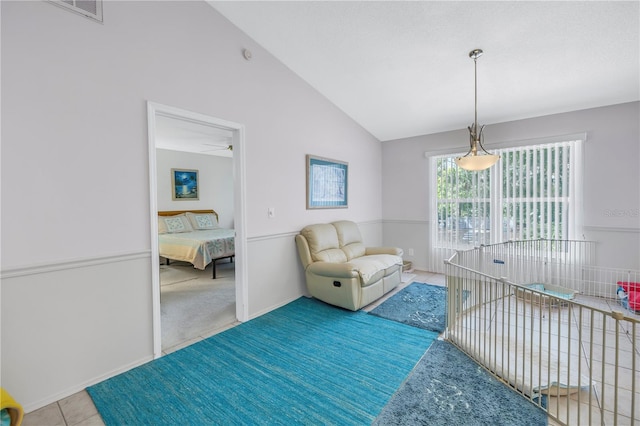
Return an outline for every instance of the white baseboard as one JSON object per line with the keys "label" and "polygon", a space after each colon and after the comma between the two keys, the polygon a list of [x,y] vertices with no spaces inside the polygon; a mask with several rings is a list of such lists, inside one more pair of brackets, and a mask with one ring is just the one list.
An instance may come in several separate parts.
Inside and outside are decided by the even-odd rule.
{"label": "white baseboard", "polygon": [[249,320],[256,318],[274,310],[286,305],[303,296],[306,297],[310,297],[305,295],[299,295],[301,296],[294,297],[277,304],[264,309],[258,312],[257,312],[250,316]]}
{"label": "white baseboard", "polygon": [[29,413],[43,407],[73,395],[86,389],[86,388],[118,375],[153,360],[153,357],[146,357],[142,359],[114,370],[110,372],[74,386],[40,400],[23,405],[24,412]]}

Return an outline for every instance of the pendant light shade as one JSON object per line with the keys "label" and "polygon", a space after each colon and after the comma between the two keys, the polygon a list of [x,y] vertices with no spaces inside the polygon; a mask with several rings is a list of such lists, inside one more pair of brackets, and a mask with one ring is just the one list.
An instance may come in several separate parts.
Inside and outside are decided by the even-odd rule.
{"label": "pendant light shade", "polygon": [[480,49],[473,49],[468,56],[474,60],[474,74],[475,78],[474,82],[475,110],[474,123],[468,127],[470,134],[470,150],[465,156],[456,158],[455,161],[458,166],[466,170],[475,171],[483,170],[488,168],[495,164],[501,156],[492,154],[485,150],[482,143],[484,139],[483,135],[484,125],[478,128],[477,115],[477,60],[484,52]]}
{"label": "pendant light shade", "polygon": [[500,158],[500,156],[492,154],[488,154],[480,155],[473,154],[462,157],[457,157],[455,161],[458,166],[466,170],[473,171],[479,171],[484,170],[494,165]]}

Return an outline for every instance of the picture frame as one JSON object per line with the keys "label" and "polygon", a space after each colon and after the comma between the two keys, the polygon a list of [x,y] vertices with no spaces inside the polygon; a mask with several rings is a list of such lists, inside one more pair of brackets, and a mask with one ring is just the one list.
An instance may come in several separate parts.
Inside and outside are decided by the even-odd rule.
{"label": "picture frame", "polygon": [[199,181],[198,170],[171,168],[171,175],[172,200],[179,201],[192,200],[199,200]]}
{"label": "picture frame", "polygon": [[341,161],[310,155],[306,155],[306,181],[307,197],[306,209],[314,209],[348,208],[348,163]]}

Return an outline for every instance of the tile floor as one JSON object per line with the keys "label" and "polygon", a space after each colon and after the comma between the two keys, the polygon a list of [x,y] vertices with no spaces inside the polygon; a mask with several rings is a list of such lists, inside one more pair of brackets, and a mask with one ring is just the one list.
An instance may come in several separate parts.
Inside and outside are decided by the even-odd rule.
{"label": "tile floor", "polygon": [[[583,387],[582,391],[574,391],[570,396],[548,397],[548,411],[560,420],[549,424],[632,424],[632,407],[635,401],[637,407],[633,415],[637,421],[640,416],[640,374],[636,366],[634,392],[633,365],[640,365],[640,316],[629,311],[623,312],[628,319],[617,321],[609,314],[613,311],[624,311],[617,301],[579,295],[575,299],[583,305],[567,305],[551,307],[532,302],[512,292],[510,288],[497,286],[478,288],[476,280],[470,280],[468,285],[462,283],[468,295],[462,302],[463,310],[457,322],[450,331],[449,337],[455,339],[477,357],[489,361],[492,371],[501,371],[528,394],[531,388],[540,384],[557,381]],[[636,320],[635,335],[633,325]]]}
{"label": "tile floor", "polygon": [[23,421],[22,426],[88,426],[105,425],[92,400],[86,391],[82,391],[73,395],[34,411],[25,415]]}
{"label": "tile floor", "polygon": [[[578,423],[578,411],[580,415],[579,423],[584,424],[632,425],[631,414],[632,402],[635,398],[635,425],[640,425],[640,371],[637,367],[640,363],[640,324],[636,322],[634,337],[632,321],[623,320],[618,323],[608,316],[605,325],[599,320],[600,316],[594,313],[594,323],[588,309],[583,310],[577,309],[568,324],[563,324],[562,329],[565,333],[571,327],[573,336],[577,336],[582,322],[582,329],[588,329],[593,324],[594,336],[593,357],[586,356],[590,349],[590,336],[584,336],[579,352],[586,355],[580,357],[584,373],[593,370],[595,387],[591,389],[591,395],[587,390],[566,398],[550,398],[549,403],[549,412],[555,414],[567,424]],[[577,295],[576,301],[605,312],[624,312],[625,317],[640,321],[640,315],[624,309],[614,300]],[[635,393],[632,366],[635,358]],[[616,369],[615,356],[618,357]],[[577,343],[577,337],[572,340]],[[603,350],[605,360],[603,365]],[[618,351],[613,350],[617,345]]]}

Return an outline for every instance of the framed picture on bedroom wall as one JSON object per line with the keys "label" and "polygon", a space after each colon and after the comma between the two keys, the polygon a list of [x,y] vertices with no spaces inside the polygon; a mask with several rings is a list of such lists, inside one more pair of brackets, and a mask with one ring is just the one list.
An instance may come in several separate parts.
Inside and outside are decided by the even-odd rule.
{"label": "framed picture on bedroom wall", "polygon": [[306,161],[307,205],[307,209],[348,208],[348,163],[336,160],[307,155]]}
{"label": "framed picture on bedroom wall", "polygon": [[171,186],[172,190],[172,200],[199,200],[199,191],[198,170],[172,168],[171,171],[171,176],[172,182]]}

